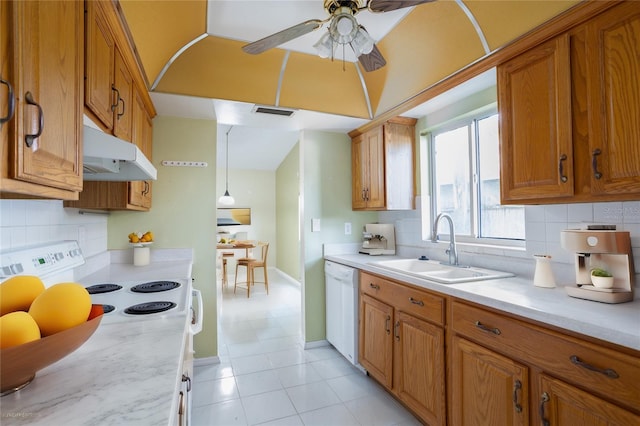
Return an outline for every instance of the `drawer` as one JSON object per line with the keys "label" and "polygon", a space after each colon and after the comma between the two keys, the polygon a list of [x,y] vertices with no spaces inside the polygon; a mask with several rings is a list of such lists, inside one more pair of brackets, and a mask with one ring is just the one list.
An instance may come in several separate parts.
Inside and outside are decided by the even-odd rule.
{"label": "drawer", "polygon": [[540,368],[547,373],[617,403],[628,407],[636,411],[640,410],[640,358],[622,353],[530,324],[479,308],[455,301],[452,304],[452,328],[454,332],[502,353]]}
{"label": "drawer", "polygon": [[396,309],[426,320],[430,321],[439,325],[444,325],[445,299],[441,297],[420,290],[398,285],[398,289],[394,291],[392,303]]}
{"label": "drawer", "polygon": [[362,272],[360,274],[360,290],[363,294],[367,294],[380,300],[390,303],[394,289],[396,288],[397,284],[391,282],[385,279]]}

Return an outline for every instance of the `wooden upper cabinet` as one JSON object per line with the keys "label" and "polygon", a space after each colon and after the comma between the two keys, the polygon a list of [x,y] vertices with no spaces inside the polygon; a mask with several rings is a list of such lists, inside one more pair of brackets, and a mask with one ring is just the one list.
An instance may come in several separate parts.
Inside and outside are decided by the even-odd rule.
{"label": "wooden upper cabinet", "polygon": [[573,153],[571,135],[571,91],[569,51],[569,36],[562,36],[537,47],[499,66],[497,71],[498,81],[498,97],[500,112],[501,196],[503,203],[543,197],[557,198],[571,196],[573,192]]}
{"label": "wooden upper cabinet", "polygon": [[[81,2],[26,2],[2,2],[2,79],[12,85],[15,110],[12,118],[2,125],[2,167],[0,188],[3,194],[62,199],[76,199],[83,187],[82,176],[82,103],[83,59],[83,7]],[[8,85],[2,85],[3,100],[8,100]]]}
{"label": "wooden upper cabinet", "polygon": [[415,154],[415,119],[409,118],[397,117],[386,122],[382,125],[361,133],[357,131],[349,133],[352,137],[352,210],[410,210],[414,208],[415,186],[414,158]]}
{"label": "wooden upper cabinet", "polygon": [[637,200],[640,196],[640,45],[640,2],[628,1],[620,3],[549,41],[531,49],[498,66],[498,97],[500,116],[501,184],[502,203],[562,203]]}
{"label": "wooden upper cabinet", "polygon": [[86,1],[86,56],[85,105],[101,122],[107,130],[112,130],[114,110],[117,105],[117,99],[115,92],[114,72],[115,68],[115,43],[107,22],[101,3],[96,1]]}
{"label": "wooden upper cabinet", "polygon": [[586,27],[586,47],[587,81],[591,109],[589,114],[590,132],[590,152],[592,161],[591,180],[591,192],[596,195],[605,194],[634,194],[637,200],[640,193],[640,2],[628,2],[593,19]]}
{"label": "wooden upper cabinet", "polygon": [[[132,108],[132,140],[148,158],[151,158],[152,127],[151,120],[148,115],[145,108],[144,103],[137,91],[134,90],[134,96]],[[129,205],[139,207],[148,210],[151,206],[151,181],[136,181],[128,183],[129,189]]]}
{"label": "wooden upper cabinet", "polygon": [[116,48],[115,55],[115,71],[114,86],[116,90],[117,103],[114,109],[113,124],[113,134],[117,137],[128,141],[132,141],[132,127],[133,93],[133,82],[131,74],[125,62],[119,49]]}

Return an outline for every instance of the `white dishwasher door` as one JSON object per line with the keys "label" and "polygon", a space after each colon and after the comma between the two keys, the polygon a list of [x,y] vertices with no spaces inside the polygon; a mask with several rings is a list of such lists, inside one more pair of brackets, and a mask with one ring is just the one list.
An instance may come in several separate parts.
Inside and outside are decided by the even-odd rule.
{"label": "white dishwasher door", "polygon": [[356,269],[330,261],[325,261],[326,316],[326,336],[328,341],[346,358],[353,364],[357,366],[358,356],[357,350],[358,344],[358,274]]}

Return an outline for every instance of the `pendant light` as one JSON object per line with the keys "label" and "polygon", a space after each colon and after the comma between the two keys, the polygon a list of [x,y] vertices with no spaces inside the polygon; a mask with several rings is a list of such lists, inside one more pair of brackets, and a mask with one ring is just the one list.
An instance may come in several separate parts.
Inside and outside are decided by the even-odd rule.
{"label": "pendant light", "polygon": [[219,198],[218,202],[223,205],[233,205],[235,202],[234,198],[229,194],[228,187],[228,179],[229,157],[229,134],[233,126],[230,126],[228,131],[226,133],[226,182],[225,191],[224,195]]}

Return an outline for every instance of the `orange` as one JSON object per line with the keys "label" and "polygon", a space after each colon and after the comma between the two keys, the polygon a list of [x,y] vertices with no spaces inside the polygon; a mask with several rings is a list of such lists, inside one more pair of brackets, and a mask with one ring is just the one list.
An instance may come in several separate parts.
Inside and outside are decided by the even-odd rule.
{"label": "orange", "polygon": [[81,324],[87,321],[92,305],[90,296],[88,292],[82,285],[75,283],[60,283],[48,288],[35,299],[31,305],[29,312],[33,317],[37,323],[43,336],[47,336]]}
{"label": "orange", "polygon": [[0,349],[19,345],[40,339],[41,336],[39,328],[35,320],[27,312],[21,311],[17,311],[6,314],[0,317]]}
{"label": "orange", "polygon": [[0,316],[15,311],[27,311],[35,298],[45,290],[43,282],[37,276],[23,275],[9,278],[0,284]]}

